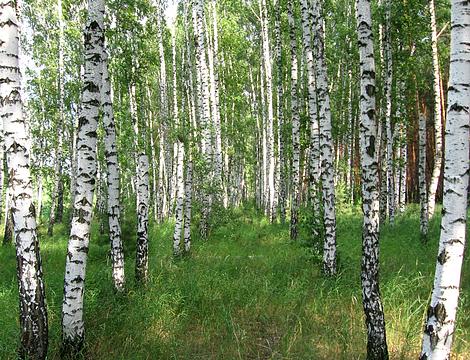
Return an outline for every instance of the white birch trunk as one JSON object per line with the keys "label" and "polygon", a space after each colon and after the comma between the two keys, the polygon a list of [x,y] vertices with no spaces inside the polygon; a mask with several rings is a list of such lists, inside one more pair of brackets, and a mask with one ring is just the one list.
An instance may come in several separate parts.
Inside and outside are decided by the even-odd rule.
{"label": "white birch trunk", "polygon": [[261,63],[260,72],[260,115],[261,114],[259,128],[260,126],[262,153],[262,172],[261,170],[262,178],[262,202],[264,209],[265,216],[269,216],[269,192],[268,175],[269,177],[268,169],[269,167],[267,131],[267,125],[265,87],[265,67]]}
{"label": "white birch trunk", "polygon": [[267,183],[267,188],[266,192],[268,196],[266,208],[271,221],[275,221],[277,210],[274,206],[275,190],[275,179],[274,138],[274,124],[273,96],[272,73],[272,62],[270,50],[268,27],[268,16],[266,0],[260,0],[261,20],[262,51],[263,57],[263,62],[266,84],[266,108],[267,112],[266,133],[266,155],[267,159],[266,163]]}
{"label": "white birch trunk", "polygon": [[392,122],[392,88],[393,72],[391,34],[391,8],[392,4],[391,0],[386,0],[385,5],[386,23],[384,45],[385,59],[385,71],[386,75],[385,84],[385,88],[386,108],[385,112],[386,152],[386,170],[387,198],[389,221],[393,226],[395,214],[395,195],[393,171],[393,145]]}
{"label": "white birch trunk", "polygon": [[191,244],[191,218],[192,196],[192,174],[193,168],[191,156],[189,154],[186,164],[185,194],[184,199],[185,197],[184,212],[184,248],[186,253],[189,253]]}
{"label": "white birch trunk", "polygon": [[336,274],[336,222],[335,199],[335,183],[334,185],[335,174],[333,160],[333,142],[332,133],[330,101],[328,83],[327,71],[324,52],[323,11],[323,1],[314,2],[313,15],[314,13],[315,35],[316,72],[317,80],[317,96],[319,108],[319,114],[320,124],[319,128],[320,134],[320,146],[321,174],[323,193],[324,223],[325,234],[323,252],[323,270],[325,274],[330,275]]}
{"label": "white birch trunk", "polygon": [[276,16],[275,23],[275,38],[277,74],[277,116],[278,126],[277,130],[278,144],[277,187],[277,198],[278,196],[277,206],[279,210],[281,222],[284,223],[286,216],[286,164],[284,146],[284,139],[283,134],[284,130],[283,93],[283,75],[282,52],[281,21],[281,15],[280,0],[276,0],[275,7]]}
{"label": "white birch trunk", "polygon": [[309,187],[310,197],[312,204],[313,215],[312,222],[312,236],[315,244],[320,240],[321,224],[320,189],[320,179],[321,175],[320,166],[320,138],[317,108],[315,69],[314,57],[311,45],[312,43],[312,33],[311,13],[312,9],[308,0],[301,0],[301,7],[302,27],[304,54],[306,61],[308,81],[308,108],[310,120],[309,124],[310,132],[309,157]]}
{"label": "white birch trunk", "polygon": [[56,221],[56,210],[58,195],[61,184],[62,154],[64,118],[65,109],[64,102],[65,93],[64,82],[65,78],[64,73],[64,23],[62,13],[62,0],[57,0],[57,11],[59,27],[58,56],[58,87],[59,91],[58,95],[59,113],[58,122],[56,126],[56,137],[57,145],[56,143],[54,166],[54,184],[53,191],[51,195],[51,204],[48,229],[48,236],[53,236],[53,228]]}
{"label": "white birch trunk", "polygon": [[208,47],[209,73],[211,94],[212,120],[215,134],[214,145],[214,178],[216,190],[216,198],[221,200],[222,182],[222,167],[223,163],[222,152],[222,142],[221,127],[220,106],[219,83],[219,75],[218,68],[219,64],[218,55],[218,32],[217,11],[216,0],[211,0],[210,5],[213,23],[213,42],[208,41]]}
{"label": "white birch trunk", "polygon": [[419,117],[419,166],[418,170],[419,184],[420,208],[420,233],[423,240],[426,240],[428,231],[428,204],[427,197],[426,174],[426,118],[424,114],[420,112]]}
{"label": "white birch trunk", "polygon": [[137,179],[136,183],[137,189],[137,236],[136,259],[135,275],[136,281],[142,284],[146,283],[148,279],[148,219],[149,197],[149,164],[147,155],[143,152],[138,154],[137,165]]}
{"label": "white birch trunk", "polygon": [[444,192],[440,239],[433,290],[425,324],[422,349],[420,360],[433,360],[450,359],[459,294],[461,272],[466,240],[467,201],[469,177],[470,97],[470,29],[470,3],[466,1],[453,0],[451,12],[451,33],[450,76],[449,80],[447,118],[445,141],[446,145],[445,152]]}
{"label": "white birch trunk", "polygon": [[37,234],[32,184],[29,163],[31,144],[24,115],[21,84],[22,78],[20,70],[20,48],[19,41],[21,25],[17,15],[14,2],[7,0],[0,0],[0,113],[2,114],[7,165],[10,187],[11,203],[8,207],[11,213],[16,250],[18,287],[19,293],[19,306],[20,344],[18,354],[19,358],[28,358],[34,360],[45,359],[47,354],[48,340],[48,325],[41,259]]}
{"label": "white birch trunk", "polygon": [[120,174],[116,136],[116,132],[113,109],[113,101],[111,83],[108,71],[108,57],[105,49],[103,52],[103,66],[101,95],[103,118],[105,156],[107,168],[107,184],[108,188],[107,207],[109,230],[109,235],[111,248],[112,270],[113,283],[117,291],[122,291],[125,285],[124,262],[123,245],[122,247],[120,220],[121,215],[120,210]]}
{"label": "white birch trunk", "polygon": [[100,93],[102,74],[102,58],[104,43],[104,0],[88,0],[88,17],[85,29],[85,68],[82,95],[82,105],[79,118],[77,148],[77,176],[76,191],[71,229],[67,253],[64,286],[64,296],[62,310],[62,340],[65,353],[76,353],[83,347],[84,335],[83,304],[84,296],[84,286],[87,256],[90,237],[90,231],[92,216],[93,195],[95,190],[96,172],[96,136],[101,99]]}
{"label": "white birch trunk", "polygon": [[441,173],[443,150],[442,136],[443,132],[442,125],[442,115],[441,84],[439,62],[438,56],[437,31],[435,9],[434,0],[429,0],[429,6],[431,25],[431,42],[432,52],[433,74],[434,106],[434,126],[435,142],[434,165],[428,193],[428,216],[433,217],[435,211],[436,201],[436,194]]}
{"label": "white birch trunk", "polygon": [[167,218],[169,214],[171,205],[171,173],[171,143],[168,138],[169,109],[167,77],[165,56],[163,40],[163,0],[157,0],[156,18],[157,20],[157,44],[159,56],[160,68],[160,76],[159,80],[160,90],[160,127],[159,131],[160,135],[160,156],[159,189],[159,193],[161,198],[162,218]]}
{"label": "white birch trunk", "polygon": [[292,142],[293,150],[292,173],[292,187],[290,236],[291,240],[297,240],[298,236],[298,220],[300,200],[300,120],[298,100],[298,71],[297,48],[297,38],[295,22],[293,10],[293,5],[290,1],[288,4],[288,17],[290,38],[291,60],[291,97],[292,119]]}
{"label": "white birch trunk", "polygon": [[177,154],[176,169],[176,195],[175,218],[175,227],[173,237],[173,252],[174,256],[179,256],[181,253],[180,244],[184,218],[184,197],[185,193],[184,172],[184,151],[185,153],[184,145],[182,138],[180,122],[178,110],[177,82],[176,46],[176,26],[175,22],[172,26],[172,49],[173,71],[173,102],[174,110],[173,108],[175,127],[178,135],[177,136],[176,150]]}
{"label": "white birch trunk", "polygon": [[[206,171],[209,185],[212,183],[213,170],[212,155],[212,145],[210,129],[210,119],[211,115],[210,108],[210,100],[209,77],[208,69],[206,59],[206,39],[204,29],[204,0],[195,0],[193,7],[193,13],[194,29],[196,36],[196,61],[199,95],[200,101],[198,102],[199,108],[200,124],[202,135],[202,150],[204,161],[204,166]],[[202,238],[207,239],[209,230],[209,219],[211,211],[211,194],[205,189],[202,195],[203,201],[200,229]]]}
{"label": "white birch trunk", "polygon": [[377,135],[377,128],[375,98],[376,87],[375,82],[375,69],[370,0],[356,0],[358,42],[360,53],[361,76],[360,87],[361,91],[360,104],[361,113],[360,120],[360,141],[362,176],[362,195],[363,201],[362,205],[364,216],[362,240],[362,253],[361,276],[363,305],[367,329],[367,359],[388,359],[388,352],[386,340],[385,322],[379,287],[379,203],[377,187],[378,183],[378,163],[376,147]]}

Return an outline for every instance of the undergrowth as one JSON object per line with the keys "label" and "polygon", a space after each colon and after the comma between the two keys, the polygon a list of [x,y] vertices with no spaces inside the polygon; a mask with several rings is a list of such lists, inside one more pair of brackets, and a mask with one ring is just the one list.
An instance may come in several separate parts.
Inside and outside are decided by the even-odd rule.
{"label": "undergrowth", "polygon": [[[321,258],[308,244],[308,227],[301,229],[301,242],[290,242],[288,225],[270,224],[251,207],[218,212],[210,237],[206,242],[199,239],[194,225],[192,251],[190,256],[175,260],[172,256],[172,222],[150,226],[150,281],[145,289],[140,288],[134,283],[135,221],[126,220],[123,227],[126,262],[127,291],[121,295],[113,293],[107,237],[94,226],[88,261],[85,302],[86,346],[83,352],[83,359],[359,359],[365,358],[366,338],[360,290],[361,216],[357,209],[343,209],[338,215],[339,274],[336,278],[325,279],[320,272]],[[381,236],[381,288],[387,325],[388,346],[392,359],[414,359],[419,353],[424,317],[432,286],[439,233],[439,217],[431,219],[428,244],[420,242],[418,211],[412,207],[405,214],[397,217],[395,226],[383,225]],[[49,359],[59,358],[61,309],[67,233],[66,226],[58,225],[52,238],[48,238],[44,226],[40,228],[41,250],[46,281],[50,339]],[[15,254],[13,247],[2,247],[0,251],[0,359],[15,359],[19,333]],[[461,298],[453,349],[453,359],[470,359],[470,286],[469,261],[467,257],[463,274]]]}

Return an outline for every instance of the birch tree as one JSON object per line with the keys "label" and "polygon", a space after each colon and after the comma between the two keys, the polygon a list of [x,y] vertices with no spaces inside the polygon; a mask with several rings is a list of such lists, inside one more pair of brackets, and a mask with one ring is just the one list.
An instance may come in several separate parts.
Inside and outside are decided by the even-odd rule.
{"label": "birch tree", "polygon": [[439,62],[437,40],[438,42],[437,32],[435,8],[434,0],[429,0],[428,5],[430,14],[432,59],[433,71],[434,110],[434,127],[435,141],[434,164],[432,171],[431,181],[429,187],[427,203],[428,215],[430,217],[434,216],[436,201],[436,194],[441,172],[443,151],[442,140],[442,123],[441,92],[441,83]]}
{"label": "birch tree", "polygon": [[268,29],[268,16],[266,0],[260,0],[261,18],[261,26],[262,48],[263,63],[266,89],[266,108],[267,112],[266,123],[266,166],[265,164],[267,183],[267,187],[266,191],[268,198],[266,204],[267,212],[272,222],[276,218],[275,199],[275,163],[274,152],[275,148],[274,141],[274,121],[273,98],[272,71],[272,61],[270,49],[270,43]]}
{"label": "birch tree", "polygon": [[309,188],[312,205],[313,215],[312,234],[314,240],[319,240],[321,229],[321,217],[320,196],[319,189],[321,173],[320,168],[320,138],[318,117],[317,110],[317,104],[314,57],[311,44],[312,42],[311,3],[307,0],[301,0],[302,33],[303,37],[304,54],[306,58],[306,62],[308,81],[308,108],[310,120],[309,128],[310,132],[309,157]]}
{"label": "birch tree", "polygon": [[470,97],[470,45],[468,41],[470,37],[470,3],[466,1],[453,0],[451,12],[451,38],[450,73],[448,95],[447,120],[445,138],[445,159],[444,182],[443,214],[441,225],[440,239],[433,290],[426,317],[421,355],[419,359],[424,360],[450,359],[460,287],[460,280],[466,240],[467,202],[469,177]]}
{"label": "birch tree", "polygon": [[48,230],[48,235],[52,236],[53,232],[53,228],[56,221],[56,215],[58,203],[58,196],[60,192],[61,182],[63,136],[64,116],[65,112],[64,103],[65,92],[64,83],[65,78],[64,63],[64,24],[62,12],[62,0],[57,0],[57,11],[59,27],[58,56],[58,87],[59,91],[58,95],[59,111],[59,120],[56,126],[56,140],[57,142],[55,151],[54,170],[54,185],[51,197],[51,205]]}
{"label": "birch tree", "polygon": [[[206,38],[204,30],[204,0],[195,0],[193,4],[193,18],[196,41],[196,64],[199,102],[198,103],[198,111],[200,118],[200,124],[202,135],[201,143],[204,165],[209,176],[207,182],[211,185],[213,172],[212,165],[212,144],[210,130],[210,99],[209,76],[206,58]],[[209,218],[211,211],[211,194],[204,188],[201,222],[200,227],[202,237],[207,239],[209,228]]]}
{"label": "birch tree", "polygon": [[82,104],[79,117],[77,147],[77,173],[76,190],[70,236],[67,251],[62,312],[62,338],[64,353],[76,353],[82,348],[84,340],[84,326],[83,313],[84,285],[92,215],[92,208],[97,169],[96,160],[97,126],[101,101],[102,57],[104,45],[104,0],[88,0],[88,16],[84,30],[85,48],[85,68],[82,95]]}
{"label": "birch tree", "polygon": [[217,8],[217,0],[211,0],[209,4],[210,12],[212,15],[212,37],[213,41],[208,41],[208,58],[209,70],[210,88],[212,112],[211,111],[214,134],[214,177],[217,201],[220,201],[222,186],[222,169],[223,165],[222,152],[222,140],[221,125],[220,106],[219,83],[219,58],[218,31]]}
{"label": "birch tree", "polygon": [[103,57],[102,84],[101,92],[102,110],[103,114],[104,142],[107,171],[107,185],[108,189],[107,204],[107,208],[111,249],[112,269],[112,274],[114,285],[116,290],[123,291],[125,283],[124,264],[124,258],[121,234],[121,227],[120,220],[121,216],[120,191],[120,172],[116,139],[116,132],[113,108],[111,83],[108,71],[108,58],[106,50],[103,50]]}
{"label": "birch tree", "polygon": [[427,197],[426,174],[426,117],[424,113],[420,111],[419,116],[419,166],[418,170],[419,186],[420,212],[420,233],[423,240],[426,240],[428,231],[428,204]]}
{"label": "birch tree", "polygon": [[0,111],[3,121],[5,149],[9,179],[10,202],[8,206],[13,225],[13,232],[16,248],[18,291],[19,289],[19,305],[20,345],[18,354],[20,358],[39,359],[46,359],[48,343],[48,319],[45,298],[42,264],[41,260],[33,200],[33,191],[29,164],[31,143],[29,137],[23,109],[21,82],[19,40],[21,27],[14,1],[0,0]]}
{"label": "birch tree", "polygon": [[297,47],[297,38],[294,11],[292,2],[288,2],[288,16],[290,40],[291,60],[291,100],[292,122],[292,147],[293,151],[292,170],[291,220],[290,227],[290,234],[291,240],[297,240],[298,234],[298,222],[300,199],[300,119],[298,99],[298,70]]}
{"label": "birch tree", "polygon": [[321,167],[321,175],[323,195],[324,219],[324,225],[325,233],[323,259],[323,271],[328,275],[334,275],[336,272],[336,221],[335,198],[335,185],[334,181],[335,175],[333,159],[333,144],[331,118],[330,100],[327,71],[324,52],[323,11],[323,1],[314,1],[313,14],[313,18],[315,26],[315,38],[314,42],[316,59],[317,96],[319,108],[320,151]]}
{"label": "birch tree", "polygon": [[386,340],[385,322],[379,287],[379,204],[377,187],[378,183],[378,162],[376,148],[377,130],[375,100],[375,68],[373,42],[370,0],[356,0],[356,8],[358,41],[360,56],[360,71],[361,75],[360,86],[361,91],[360,102],[360,144],[362,175],[362,205],[364,217],[362,239],[362,254],[361,275],[363,306],[366,320],[367,332],[367,359],[388,359],[388,350]]}
{"label": "birch tree", "polygon": [[286,160],[285,156],[283,132],[284,128],[283,96],[283,74],[282,51],[281,22],[281,9],[280,0],[275,0],[275,10],[276,14],[275,21],[275,45],[277,74],[277,82],[276,86],[277,94],[277,121],[278,129],[277,133],[278,139],[278,184],[277,188],[278,194],[278,199],[277,203],[279,208],[281,222],[284,223],[286,215],[286,198],[287,194],[286,173]]}
{"label": "birch tree", "polygon": [[392,122],[392,91],[393,73],[392,50],[391,27],[391,8],[392,4],[391,0],[385,0],[385,15],[386,21],[384,35],[385,38],[383,42],[384,44],[385,68],[385,102],[386,100],[385,113],[386,155],[386,170],[387,198],[389,222],[393,225],[395,214],[395,195],[393,171],[393,145]]}
{"label": "birch tree", "polygon": [[137,236],[136,259],[135,273],[136,281],[145,284],[148,279],[148,219],[149,197],[149,163],[147,155],[143,152],[139,152],[137,156],[137,173],[136,187],[137,197]]}
{"label": "birch tree", "polygon": [[[185,193],[184,170],[184,160],[185,150],[181,131],[180,120],[178,110],[177,81],[176,47],[176,21],[174,20],[171,30],[173,73],[173,109],[174,119],[177,136],[176,153],[177,151],[176,176],[176,197],[175,220],[175,226],[173,238],[173,252],[174,256],[179,256],[181,252],[180,246],[184,217],[184,197]],[[218,96],[218,90],[215,95]],[[219,126],[220,124],[220,117],[219,119]]]}
{"label": "birch tree", "polygon": [[157,207],[160,207],[162,212],[161,217],[164,218],[168,217],[171,201],[170,197],[171,189],[169,189],[170,180],[168,174],[171,174],[171,153],[170,155],[171,144],[168,140],[168,126],[169,110],[168,105],[169,103],[165,54],[163,40],[163,0],[156,0],[157,44],[160,66],[159,86],[160,88],[160,115],[161,121],[159,131],[160,142],[159,143],[159,167],[159,184],[158,195],[160,199],[160,202]]}

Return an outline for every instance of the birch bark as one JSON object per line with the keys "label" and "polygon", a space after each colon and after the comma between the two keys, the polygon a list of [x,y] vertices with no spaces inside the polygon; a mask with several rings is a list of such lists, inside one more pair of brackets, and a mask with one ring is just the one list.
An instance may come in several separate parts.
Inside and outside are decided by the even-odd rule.
{"label": "birch bark", "polygon": [[385,322],[379,287],[379,205],[377,188],[378,184],[378,163],[376,147],[377,131],[375,99],[376,88],[375,83],[375,69],[370,0],[356,0],[356,7],[358,42],[360,53],[361,80],[360,85],[361,90],[360,103],[361,114],[360,121],[360,142],[362,173],[362,192],[363,202],[362,206],[364,215],[362,243],[362,254],[361,275],[363,306],[366,320],[367,332],[367,359],[388,359],[388,352],[386,340]]}
{"label": "birch bark", "polygon": [[105,49],[103,52],[103,66],[101,96],[103,117],[104,139],[105,153],[107,169],[107,184],[108,188],[107,207],[112,265],[112,275],[115,288],[118,291],[122,291],[125,285],[124,262],[123,246],[122,245],[120,219],[121,215],[120,206],[120,173],[117,144],[116,139],[116,130],[114,118],[111,82],[108,71],[108,56]]}
{"label": "birch bark", "polygon": [[320,130],[320,145],[321,175],[323,195],[324,221],[325,236],[324,240],[323,257],[323,270],[325,274],[330,275],[336,274],[336,222],[335,199],[335,174],[333,160],[333,141],[332,134],[330,102],[327,71],[324,52],[323,9],[323,0],[314,2],[313,12],[313,16],[315,27],[315,40],[314,40],[316,60],[317,96],[319,108]]}
{"label": "birch bark", "polygon": [[308,106],[310,121],[309,167],[309,187],[310,197],[312,204],[313,215],[312,232],[314,243],[317,243],[320,239],[321,228],[320,185],[320,179],[321,175],[320,166],[320,138],[317,108],[316,83],[315,76],[315,66],[314,57],[311,45],[312,43],[312,30],[311,15],[312,9],[308,0],[301,0],[302,28],[304,52],[306,59],[308,82]]}
{"label": "birch bark", "polygon": [[419,117],[419,169],[418,167],[420,205],[420,232],[421,236],[424,241],[427,239],[428,227],[428,204],[427,197],[426,174],[426,117],[424,113],[420,112]]}
{"label": "birch bark", "polygon": [[392,4],[391,0],[385,0],[385,7],[386,20],[384,46],[386,83],[385,85],[386,111],[385,115],[386,137],[386,171],[387,197],[389,221],[393,226],[395,214],[395,196],[393,170],[393,145],[392,122],[392,87],[393,73],[391,27],[391,8]]}
{"label": "birch bark", "polygon": [[180,124],[178,109],[177,84],[176,46],[176,26],[175,22],[172,26],[172,49],[173,71],[173,93],[174,119],[177,136],[177,140],[176,149],[177,153],[176,172],[176,196],[175,219],[175,227],[173,237],[173,252],[174,256],[179,256],[181,253],[180,244],[184,218],[184,197],[185,193],[184,172],[184,153],[185,151],[182,136],[182,130]]}
{"label": "birch bark", "polygon": [[286,216],[286,169],[284,143],[284,124],[283,101],[283,75],[282,52],[281,21],[281,9],[280,0],[275,0],[275,7],[276,16],[275,21],[275,39],[277,74],[277,84],[276,88],[277,92],[277,116],[278,156],[278,168],[277,172],[278,180],[277,184],[278,200],[277,202],[279,210],[281,222],[284,223]]}
{"label": "birch bark", "polygon": [[470,36],[470,5],[468,1],[453,0],[451,11],[451,38],[450,71],[448,95],[447,121],[445,139],[445,159],[443,213],[439,246],[433,290],[425,324],[422,349],[420,360],[427,360],[450,359],[451,350],[459,295],[460,281],[466,238],[467,204],[469,173],[470,99]]}
{"label": "birch bark", "polygon": [[29,163],[31,143],[28,134],[23,108],[21,82],[19,41],[21,26],[15,7],[15,3],[9,0],[0,0],[0,113],[2,114],[6,157],[9,177],[11,202],[8,206],[12,220],[16,251],[20,317],[20,337],[19,358],[46,359],[48,344],[48,323],[42,267],[33,200],[33,191]]}
{"label": "birch bark", "polygon": [[293,6],[292,2],[288,2],[288,17],[290,38],[291,60],[291,98],[292,120],[292,142],[293,150],[292,173],[292,188],[290,236],[291,240],[297,240],[298,236],[298,220],[300,200],[300,120],[298,98],[298,70],[297,47],[297,38]]}
{"label": "birch bark", "polygon": [[274,152],[275,148],[274,141],[274,124],[273,97],[272,70],[272,64],[268,28],[268,16],[266,0],[260,0],[261,18],[262,51],[263,57],[263,62],[266,85],[266,107],[267,111],[266,134],[266,151],[267,160],[266,164],[267,174],[267,193],[268,197],[267,205],[268,215],[271,221],[275,220],[277,211],[274,206],[275,190],[275,165]]}
{"label": "birch bark", "polygon": [[442,118],[441,97],[441,84],[439,63],[438,54],[437,34],[435,8],[434,0],[429,0],[428,6],[429,6],[431,25],[431,42],[432,52],[433,74],[434,106],[434,122],[435,142],[434,165],[432,171],[432,175],[428,193],[428,216],[433,217],[435,211],[436,199],[436,194],[441,173],[443,152],[442,135]]}
{"label": "birch bark", "polygon": [[67,253],[64,286],[64,296],[62,310],[62,338],[64,353],[76,353],[82,348],[84,339],[83,303],[84,297],[84,286],[87,256],[90,237],[90,229],[92,214],[93,195],[95,190],[96,174],[96,147],[97,139],[96,135],[101,101],[100,93],[102,74],[102,57],[104,45],[104,0],[88,0],[88,16],[84,32],[85,46],[85,62],[84,83],[82,91],[82,105],[79,118],[77,146],[77,174],[76,191],[71,229]]}
{"label": "birch bark", "polygon": [[[193,6],[193,19],[196,38],[196,63],[199,94],[200,101],[198,102],[200,119],[200,124],[202,135],[202,150],[204,161],[204,165],[209,178],[206,185],[211,185],[213,172],[212,153],[212,145],[210,129],[210,100],[209,77],[206,56],[206,39],[204,31],[204,0],[195,0]],[[201,235],[205,240],[208,236],[209,228],[209,219],[211,211],[211,195],[206,187],[202,195],[203,199],[201,222],[200,227]]]}
{"label": "birch bark", "polygon": [[65,91],[64,82],[65,78],[64,59],[64,24],[62,12],[62,0],[57,0],[57,11],[59,26],[58,57],[58,86],[59,92],[58,96],[59,110],[59,118],[56,129],[56,138],[57,142],[55,152],[54,175],[54,186],[51,198],[51,206],[49,219],[48,232],[49,237],[53,235],[53,228],[56,221],[56,206],[59,204],[57,200],[61,185],[62,161],[63,133],[65,109],[64,104]]}

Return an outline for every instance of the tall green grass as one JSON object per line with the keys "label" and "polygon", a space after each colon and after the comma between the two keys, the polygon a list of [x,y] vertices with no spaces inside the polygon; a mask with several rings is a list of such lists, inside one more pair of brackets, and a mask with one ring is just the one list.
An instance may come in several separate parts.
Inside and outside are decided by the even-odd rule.
{"label": "tall green grass", "polygon": [[[308,245],[308,228],[301,229],[302,242],[296,243],[289,242],[288,225],[271,224],[249,207],[230,211],[219,211],[209,241],[200,241],[195,230],[191,256],[174,260],[171,247],[172,223],[150,227],[150,282],[144,290],[134,285],[135,222],[127,220],[123,227],[126,258],[127,292],[122,295],[114,294],[111,279],[108,240],[94,228],[89,254],[85,298],[86,344],[82,358],[91,359],[361,359],[365,357],[366,338],[361,301],[360,276],[361,241],[361,216],[357,209],[345,209],[338,214],[339,276],[326,280],[320,272],[321,258]],[[419,352],[424,315],[432,286],[439,231],[439,218],[433,219],[430,224],[430,240],[428,244],[420,243],[418,211],[412,207],[404,215],[397,218],[395,226],[382,226],[381,242],[381,288],[386,316],[388,343],[392,359],[414,359]],[[41,227],[41,249],[46,280],[50,327],[49,359],[59,358],[61,307],[67,231],[64,226],[58,226],[54,238],[48,238]],[[0,248],[0,359],[15,359],[19,333],[15,254],[13,247]],[[467,256],[462,281],[462,292],[454,343],[454,359],[470,359],[470,310],[469,305],[470,284],[469,261]]]}

